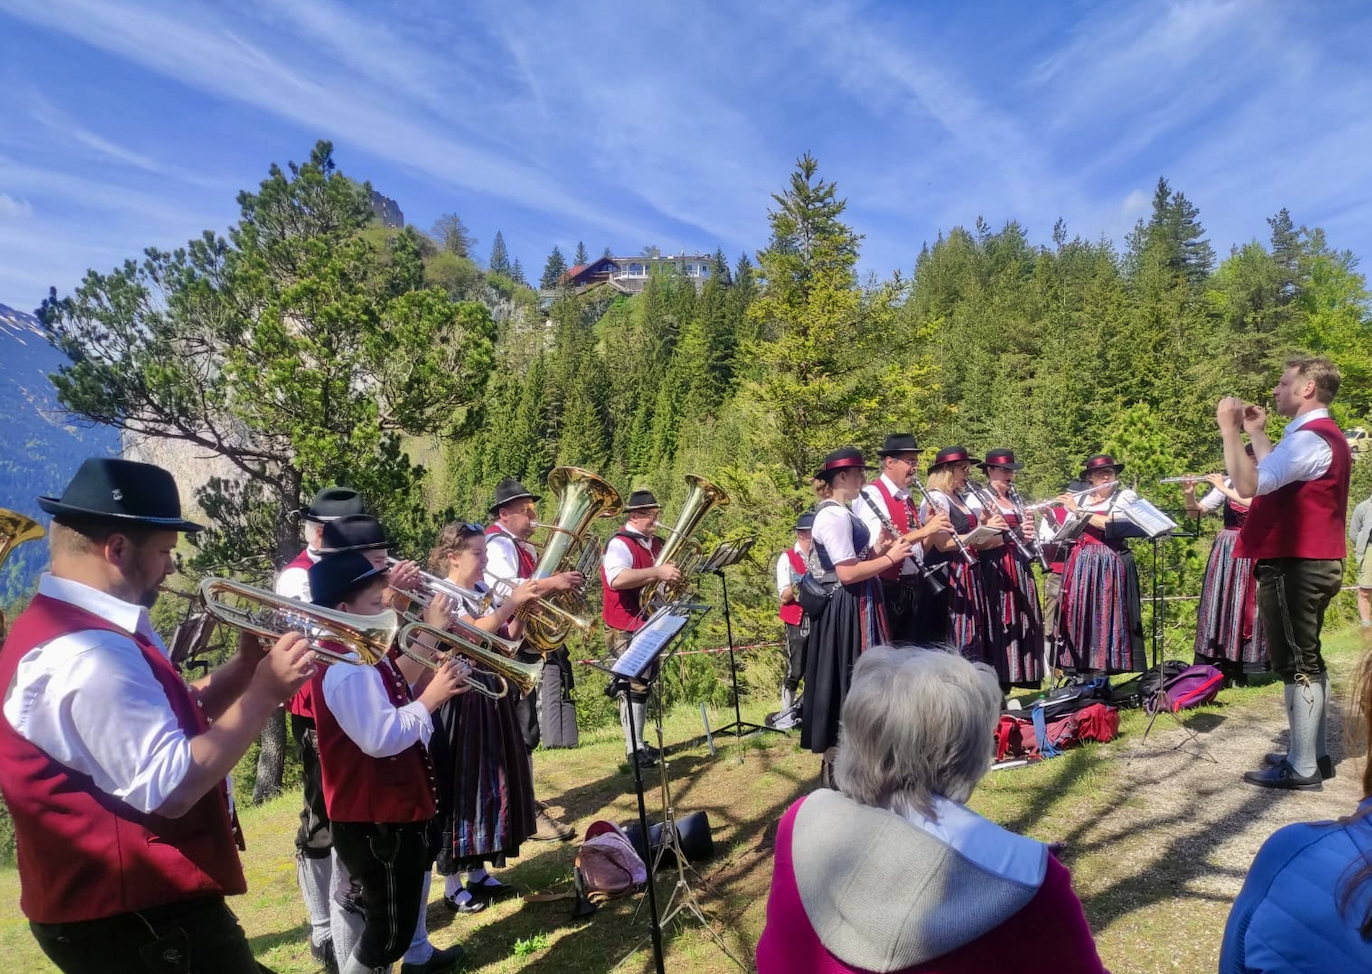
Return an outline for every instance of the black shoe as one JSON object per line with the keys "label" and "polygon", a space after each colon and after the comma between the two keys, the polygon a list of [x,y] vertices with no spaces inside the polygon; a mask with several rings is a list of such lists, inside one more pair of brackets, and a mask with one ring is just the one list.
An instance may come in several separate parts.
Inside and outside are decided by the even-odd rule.
{"label": "black shoe", "polygon": [[1322,780],[1318,772],[1310,777],[1299,775],[1289,763],[1284,759],[1280,764],[1269,766],[1262,770],[1246,772],[1243,776],[1244,780],[1250,783],[1264,787],[1289,790],[1322,790]]}
{"label": "black shoe", "polygon": [[466,891],[476,900],[482,900],[488,903],[492,903],[518,896],[520,892],[516,887],[501,883],[491,884],[483,882],[476,883],[469,882],[465,884]]}
{"label": "black shoe", "polygon": [[337,974],[339,970],[334,951],[332,939],[327,939],[316,945],[312,940],[310,946],[310,952],[313,959],[322,966],[328,974]]}
{"label": "black shoe", "polygon": [[658,763],[656,758],[645,748],[640,748],[635,755],[626,755],[626,763],[632,761],[636,761],[641,768],[648,768],[655,767]]}
{"label": "black shoe", "polygon": [[[1329,780],[1335,777],[1335,771],[1331,756],[1327,755],[1317,758],[1317,769],[1321,780]],[[1279,765],[1287,760],[1288,755],[1280,752],[1269,752],[1264,757],[1264,763],[1268,765]]]}
{"label": "black shoe", "polygon": [[460,945],[455,944],[442,950],[435,948],[429,960],[421,964],[401,963],[400,974],[445,974],[456,969],[463,957],[464,951]]}
{"label": "black shoe", "polygon": [[484,910],[488,904],[488,900],[481,897],[471,896],[464,901],[460,901],[450,896],[444,895],[444,905],[452,912],[462,914],[473,914]]}

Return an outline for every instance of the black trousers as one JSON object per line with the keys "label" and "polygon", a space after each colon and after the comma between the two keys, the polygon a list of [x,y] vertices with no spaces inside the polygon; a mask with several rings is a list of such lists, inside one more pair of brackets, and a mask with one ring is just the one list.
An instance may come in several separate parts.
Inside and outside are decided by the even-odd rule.
{"label": "black trousers", "polygon": [[914,644],[920,642],[918,615],[920,600],[920,583],[914,575],[895,580],[880,579],[888,625],[889,641],[893,644]]}
{"label": "black trousers", "polygon": [[255,961],[244,931],[222,897],[205,897],[154,908],[95,920],[63,924],[30,923],[32,933],[47,957],[65,974],[256,974],[271,973]]}
{"label": "black trousers", "polygon": [[1259,560],[1254,568],[1258,584],[1257,605],[1268,640],[1268,654],[1273,670],[1279,674],[1285,683],[1293,683],[1300,679],[1317,680],[1325,670],[1321,648],[1321,632],[1327,605],[1341,589],[1343,577],[1343,561],[1335,559],[1280,558]]}
{"label": "black trousers", "polygon": [[301,762],[304,803],[300,815],[300,823],[295,840],[297,852],[307,858],[316,859],[329,857],[332,846],[331,832],[323,791],[314,719],[290,714],[290,724]]}
{"label": "black trousers", "polygon": [[[536,683],[532,691],[520,697],[516,704],[516,718],[527,748],[531,752],[537,748],[541,740],[541,728],[539,720],[539,699],[542,685]],[[542,657],[521,651],[516,656],[516,661],[525,663],[536,662]]]}
{"label": "black trousers", "polygon": [[[424,878],[434,864],[435,852],[431,821],[397,825],[333,822],[334,847],[350,876],[361,888],[359,903],[364,915],[364,929],[352,953],[367,967],[384,967],[401,958],[409,947],[420,913]],[[341,968],[347,959],[341,957],[337,959]]]}
{"label": "black trousers", "polygon": [[784,688],[794,693],[799,687],[805,673],[805,654],[809,632],[808,620],[803,619],[802,626],[785,624],[787,670],[783,684]]}

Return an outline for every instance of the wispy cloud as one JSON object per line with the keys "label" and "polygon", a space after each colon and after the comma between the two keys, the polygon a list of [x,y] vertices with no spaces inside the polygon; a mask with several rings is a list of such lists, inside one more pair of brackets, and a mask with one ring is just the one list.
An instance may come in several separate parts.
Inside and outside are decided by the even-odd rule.
{"label": "wispy cloud", "polygon": [[28,201],[21,198],[16,198],[4,193],[0,193],[0,220],[17,220],[31,216],[33,212],[33,207]]}

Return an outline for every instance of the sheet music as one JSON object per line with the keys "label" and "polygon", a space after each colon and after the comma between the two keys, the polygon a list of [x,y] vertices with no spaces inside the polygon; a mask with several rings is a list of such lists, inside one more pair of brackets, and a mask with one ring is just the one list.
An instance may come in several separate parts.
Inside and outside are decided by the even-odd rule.
{"label": "sheet music", "polygon": [[689,614],[677,614],[663,611],[656,614],[640,629],[634,633],[629,646],[610,669],[618,676],[637,677],[658,654],[667,643],[683,630],[690,620]]}
{"label": "sheet music", "polygon": [[964,536],[964,544],[970,547],[979,546],[1001,537],[1002,532],[1000,530],[988,527],[984,525],[979,525],[968,535]]}
{"label": "sheet music", "polygon": [[1157,538],[1174,530],[1179,526],[1173,519],[1146,500],[1136,495],[1118,504],[1116,510],[1131,522],[1144,531],[1149,538]]}

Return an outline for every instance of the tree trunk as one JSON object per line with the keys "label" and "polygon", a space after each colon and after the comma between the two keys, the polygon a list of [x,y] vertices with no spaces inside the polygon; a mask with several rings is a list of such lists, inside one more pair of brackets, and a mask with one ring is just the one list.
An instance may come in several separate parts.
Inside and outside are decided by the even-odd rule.
{"label": "tree trunk", "polygon": [[281,792],[287,743],[285,709],[277,708],[262,729],[259,740],[260,747],[257,764],[255,784],[252,799],[255,804],[271,799]]}

